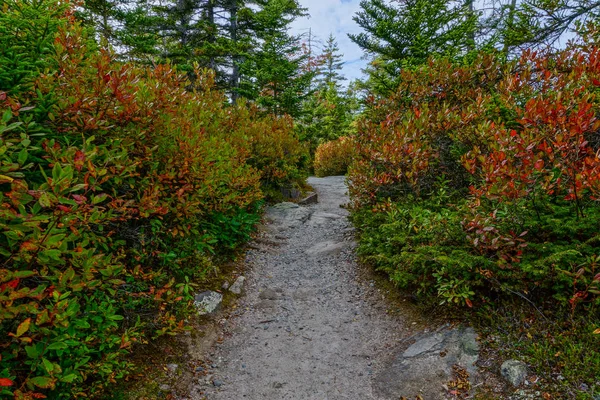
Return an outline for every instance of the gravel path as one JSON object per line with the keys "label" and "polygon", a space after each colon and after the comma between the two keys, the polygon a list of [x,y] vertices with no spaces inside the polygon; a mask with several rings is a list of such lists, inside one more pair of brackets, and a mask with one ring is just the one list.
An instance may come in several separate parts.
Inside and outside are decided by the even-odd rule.
{"label": "gravel path", "polygon": [[[214,400],[261,399],[327,400],[340,399],[397,399],[406,394],[388,388],[398,387],[398,382],[387,385],[397,374],[396,370],[406,370],[403,359],[393,360],[399,343],[410,334],[412,323],[388,315],[381,294],[374,284],[362,278],[355,259],[352,229],[346,217],[348,212],[339,206],[348,201],[343,177],[309,178],[319,197],[319,204],[302,207],[289,204],[271,209],[266,216],[272,220],[260,247],[247,254],[248,273],[243,295],[237,310],[227,322],[224,341],[213,352],[211,373],[195,387],[193,398]],[[439,358],[440,350],[431,346],[431,339],[426,339],[423,346],[418,343],[410,348],[410,357],[420,353]],[[432,362],[424,357],[423,368],[428,369]],[[441,346],[445,346],[443,334],[438,334]],[[442,387],[436,382],[436,392]],[[425,399],[441,398],[436,395]]]}
{"label": "gravel path", "polygon": [[[271,226],[270,240],[285,242],[271,251],[253,250],[248,254],[247,261],[250,265],[245,297],[241,302],[242,315],[229,321],[230,336],[220,348],[215,356],[220,362],[205,389],[207,399],[372,399],[371,379],[378,362],[378,355],[394,341],[398,323],[385,316],[384,306],[365,294],[374,289],[358,279],[350,224],[346,218],[348,212],[339,206],[348,201],[343,177],[310,178],[309,182],[319,194],[319,203],[305,208],[309,210],[305,222],[296,227],[285,227],[289,221],[275,221]],[[221,387],[209,387],[215,379]],[[318,253],[310,256],[306,251]]]}

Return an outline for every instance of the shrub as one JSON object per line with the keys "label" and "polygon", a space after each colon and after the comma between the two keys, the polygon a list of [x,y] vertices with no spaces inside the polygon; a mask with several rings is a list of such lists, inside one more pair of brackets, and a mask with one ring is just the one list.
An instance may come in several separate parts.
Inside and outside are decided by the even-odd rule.
{"label": "shrub", "polygon": [[[18,0],[5,2],[0,27],[0,203],[0,337],[0,396],[20,399],[43,398],[102,397],[107,387],[130,372],[129,352],[157,336],[181,332],[191,311],[194,290],[214,268],[213,256],[226,254],[248,237],[258,218],[264,196],[261,186],[282,184],[302,177],[302,151],[288,119],[259,115],[242,104],[230,107],[223,94],[214,90],[212,73],[197,70],[194,87],[167,64],[145,69],[116,61],[108,50],[98,49],[87,32],[73,19],[72,10],[55,2]],[[266,150],[261,137],[277,137],[279,148]],[[37,48],[36,57],[24,50]]]}
{"label": "shrub", "polygon": [[370,109],[358,125],[360,130],[355,137],[356,157],[349,174],[356,221],[364,229],[359,250],[368,260],[387,272],[399,286],[418,288],[418,292],[427,296],[437,295],[444,301],[468,305],[487,300],[493,289],[524,292],[544,298],[551,294],[558,302],[572,308],[599,305],[600,275],[596,264],[598,235],[595,228],[600,220],[598,201],[599,158],[598,121],[600,74],[600,51],[591,45],[553,55],[525,52],[519,60],[507,63],[491,54],[480,55],[472,64],[459,65],[443,60],[434,60],[419,69],[402,72],[400,88],[389,99],[371,100]]}
{"label": "shrub", "polygon": [[342,137],[335,140],[321,144],[318,147],[315,154],[314,166],[315,174],[320,177],[338,175],[345,175],[353,159],[354,151],[353,139],[346,137]]}

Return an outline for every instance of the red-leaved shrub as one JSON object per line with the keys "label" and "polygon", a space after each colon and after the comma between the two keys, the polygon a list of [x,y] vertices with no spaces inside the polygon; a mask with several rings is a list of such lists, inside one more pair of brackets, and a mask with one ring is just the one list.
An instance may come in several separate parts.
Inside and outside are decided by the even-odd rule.
{"label": "red-leaved shrub", "polygon": [[[179,333],[193,308],[193,295],[208,273],[215,270],[211,260],[247,239],[258,218],[264,187],[288,184],[302,177],[303,152],[289,119],[263,115],[242,103],[231,107],[222,93],[214,89],[212,73],[198,70],[193,84],[167,64],[144,68],[116,61],[109,51],[99,49],[73,16],[73,10],[63,2],[50,0],[46,2],[6,1],[0,19],[0,73],[0,332],[0,397],[13,396],[17,399],[47,398],[101,397],[107,387],[130,372],[128,355],[134,347],[160,335]],[[264,142],[268,136],[277,144],[268,149]]]}
{"label": "red-leaved shrub", "polygon": [[348,137],[341,137],[335,140],[323,143],[317,147],[315,154],[314,166],[315,174],[319,177],[339,175],[346,175],[349,166],[352,162],[354,154],[354,144],[352,139]]}

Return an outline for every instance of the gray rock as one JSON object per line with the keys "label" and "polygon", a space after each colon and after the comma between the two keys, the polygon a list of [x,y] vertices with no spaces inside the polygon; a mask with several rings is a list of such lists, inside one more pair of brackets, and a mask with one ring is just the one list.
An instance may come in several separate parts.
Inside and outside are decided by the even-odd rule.
{"label": "gray rock", "polygon": [[263,300],[277,300],[280,298],[280,294],[275,291],[276,290],[268,289],[269,288],[265,289],[259,294],[259,298]]}
{"label": "gray rock", "polygon": [[305,252],[308,256],[315,257],[322,257],[339,254],[345,246],[345,243],[341,242],[333,241],[324,241],[326,242],[319,243],[314,246],[310,248]]}
{"label": "gray rock", "polygon": [[223,297],[220,293],[212,291],[205,291],[195,296],[194,306],[195,304],[199,315],[204,315],[211,314],[217,311],[221,304],[223,299]]}
{"label": "gray rock", "polygon": [[404,396],[410,398],[420,394],[424,399],[438,400],[445,399],[445,394],[442,389],[444,384],[452,380],[453,366],[458,365],[466,369],[471,379],[475,378],[478,373],[475,363],[478,359],[478,349],[477,336],[473,328],[458,328],[454,329],[445,329],[434,332],[421,334],[413,344],[393,358],[389,364],[373,379],[376,392],[383,397]]}
{"label": "gray rock", "polygon": [[169,385],[165,384],[161,384],[160,386],[159,384],[159,389],[164,392],[167,392],[171,390],[171,387]]}
{"label": "gray rock", "polygon": [[310,192],[306,197],[301,200],[300,200],[298,204],[303,205],[317,204],[318,202],[318,197],[317,193],[313,192]]}
{"label": "gray rock", "polygon": [[296,188],[290,187],[284,187],[286,188],[281,188],[280,191],[285,198],[295,200],[301,197],[301,191]]}
{"label": "gray rock", "polygon": [[166,365],[167,370],[171,373],[175,373],[179,367],[178,364],[172,363]]}
{"label": "gray rock", "polygon": [[229,289],[232,293],[237,294],[241,294],[245,278],[244,276],[239,276],[231,286]]}
{"label": "gray rock", "polygon": [[524,383],[527,376],[527,366],[524,362],[516,360],[511,359],[504,362],[501,366],[501,373],[504,378],[515,387],[522,385]]}
{"label": "gray rock", "polygon": [[339,214],[334,213],[320,212],[316,212],[311,215],[310,220],[310,225],[315,227],[322,226],[328,226],[332,224],[332,222],[344,219],[345,217]]}
{"label": "gray rock", "polygon": [[265,212],[265,218],[282,229],[295,228],[303,224],[309,219],[312,212],[309,208],[301,207],[297,204],[289,202],[283,202],[267,208]]}
{"label": "gray rock", "polygon": [[507,399],[511,400],[538,400],[542,398],[542,394],[538,391],[524,390],[520,389],[522,390],[518,390],[512,395]]}
{"label": "gray rock", "polygon": [[225,290],[227,290],[228,289],[230,285],[229,282],[225,281],[222,285],[222,289]]}
{"label": "gray rock", "polygon": [[224,384],[223,383],[221,380],[215,379],[214,378],[213,382],[212,382],[215,387],[220,387]]}

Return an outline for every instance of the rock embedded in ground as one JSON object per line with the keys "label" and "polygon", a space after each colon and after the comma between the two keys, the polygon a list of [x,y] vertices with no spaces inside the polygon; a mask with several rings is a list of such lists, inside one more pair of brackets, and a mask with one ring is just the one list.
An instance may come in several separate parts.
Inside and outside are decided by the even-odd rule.
{"label": "rock embedded in ground", "polygon": [[245,278],[244,276],[239,276],[231,286],[229,289],[232,293],[237,294],[241,294]]}
{"label": "rock embedded in ground", "polygon": [[516,360],[511,359],[504,362],[501,366],[501,373],[504,378],[513,386],[517,387],[523,384],[526,380],[528,371],[527,366],[524,362]]}
{"label": "rock embedded in ground", "polygon": [[260,299],[267,300],[277,300],[280,298],[280,294],[276,291],[268,288],[260,292],[259,297]]}
{"label": "rock embedded in ground", "polygon": [[374,379],[375,392],[384,398],[391,398],[395,396],[403,396],[410,399],[420,395],[425,399],[435,400],[440,399],[445,399],[447,394],[443,387],[453,379],[454,365],[458,366],[466,370],[471,380],[477,377],[477,369],[475,365],[478,359],[478,353],[479,347],[475,331],[470,328],[446,328],[433,332],[421,334],[415,338],[415,342],[403,351],[394,356],[387,365]]}
{"label": "rock embedded in ground", "polygon": [[308,193],[306,197],[299,201],[298,205],[304,205],[317,204],[318,202],[318,194],[314,192],[310,192],[312,193]]}
{"label": "rock embedded in ground", "polygon": [[340,254],[344,247],[345,247],[345,243],[343,242],[334,241],[330,240],[316,244],[305,251],[306,254],[311,257],[323,257]]}
{"label": "rock embedded in ground", "polygon": [[174,363],[171,363],[166,365],[167,370],[171,373],[175,373],[179,367],[179,365]]}
{"label": "rock embedded in ground", "polygon": [[309,219],[313,211],[307,207],[302,207],[295,203],[287,202],[283,202],[267,208],[265,212],[265,218],[273,224],[282,229],[296,228],[300,226]]}
{"label": "rock embedded in ground", "polygon": [[223,300],[223,297],[220,293],[212,291],[205,291],[196,295],[194,300],[194,304],[197,309],[198,314],[201,315],[213,314],[218,310]]}

